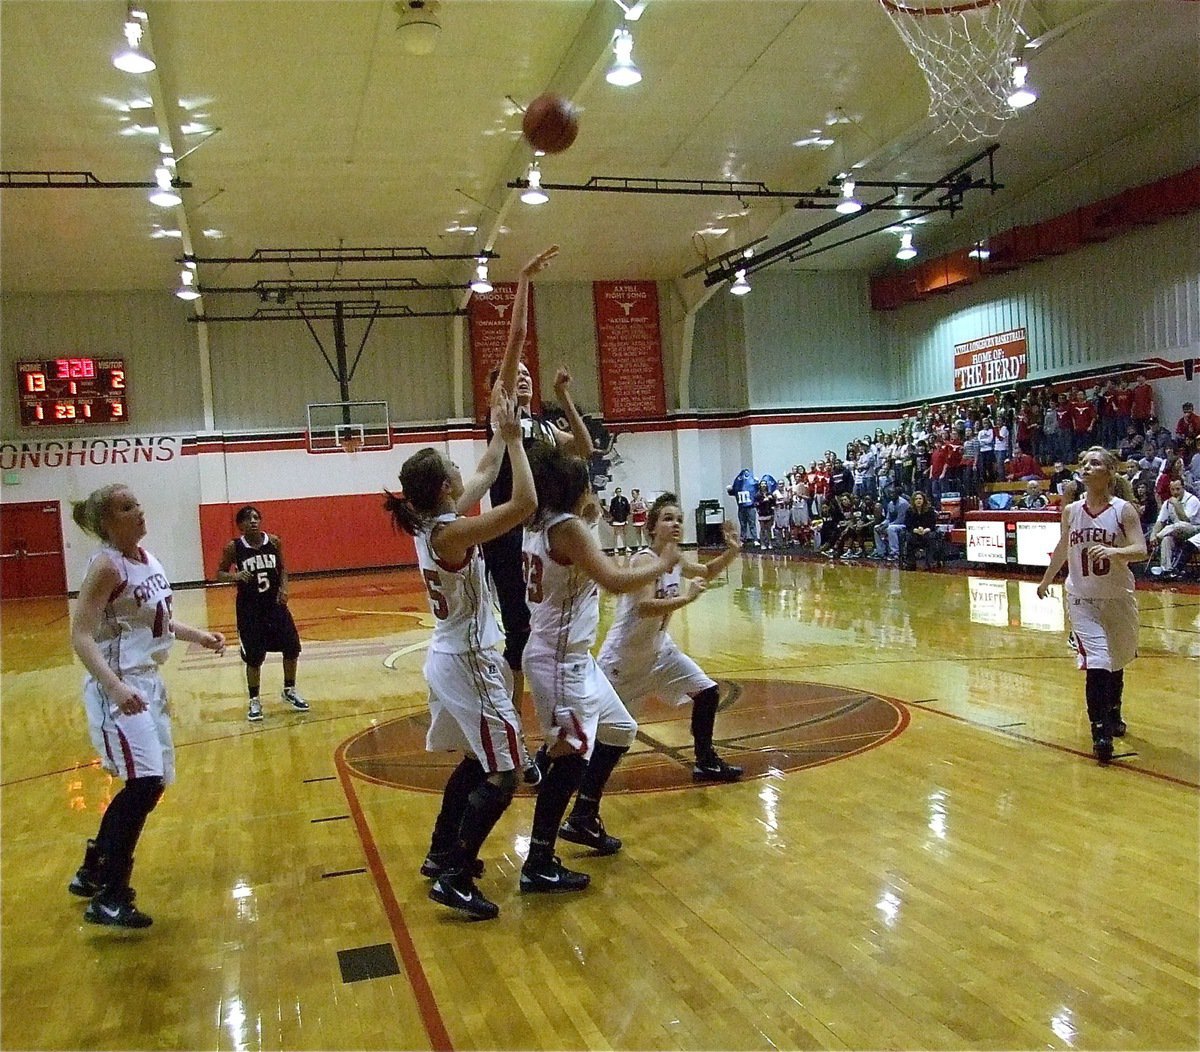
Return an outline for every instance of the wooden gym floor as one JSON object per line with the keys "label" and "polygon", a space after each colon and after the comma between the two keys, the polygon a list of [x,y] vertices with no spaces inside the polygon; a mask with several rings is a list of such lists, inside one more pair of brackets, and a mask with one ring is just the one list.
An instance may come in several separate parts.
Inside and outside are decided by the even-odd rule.
{"label": "wooden gym floor", "polygon": [[[687,711],[652,706],[603,811],[625,849],[606,859],[562,843],[564,860],[593,874],[592,888],[576,897],[519,896],[516,877],[526,848],[532,801],[519,796],[486,846],[484,889],[503,909],[498,921],[472,924],[431,903],[418,872],[449,760],[423,754],[425,602],[413,571],[294,581],[292,603],[305,645],[298,685],[313,707],[307,716],[283,708],[277,655],[264,668],[265,721],[246,723],[243,671],[234,648],[222,659],[178,643],[165,672],[173,699],[179,780],[148,821],[134,881],[154,927],[135,934],[88,926],[66,885],[115,785],[91,759],[63,599],[3,604],[1,1045],[6,1049],[383,1049],[1196,1048],[1200,1043],[1200,900],[1198,894],[1200,594],[1182,590],[1140,591],[1141,655],[1126,674],[1128,734],[1111,769],[1091,761],[1081,687],[1055,602],[1037,603],[1032,581],[746,556],[673,624],[674,638],[722,683],[728,702],[716,725],[723,752],[758,775],[739,784],[695,787],[689,781]],[[177,593],[179,616],[233,634],[231,589]]]}

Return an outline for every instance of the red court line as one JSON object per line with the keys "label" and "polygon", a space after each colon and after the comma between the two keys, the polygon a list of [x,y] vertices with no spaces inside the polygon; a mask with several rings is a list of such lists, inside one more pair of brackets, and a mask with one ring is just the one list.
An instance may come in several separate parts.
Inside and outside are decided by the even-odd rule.
{"label": "red court line", "polygon": [[420,1017],[430,1039],[431,1047],[438,1052],[453,1052],[453,1046],[405,921],[356,793],[351,774],[345,760],[344,752],[347,743],[343,742],[335,752],[335,763],[366,857],[367,862],[387,917],[419,1010]]}

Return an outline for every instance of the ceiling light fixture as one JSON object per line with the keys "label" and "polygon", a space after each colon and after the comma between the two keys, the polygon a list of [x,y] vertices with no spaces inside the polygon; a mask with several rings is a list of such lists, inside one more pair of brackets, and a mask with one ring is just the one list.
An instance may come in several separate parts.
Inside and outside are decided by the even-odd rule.
{"label": "ceiling light fixture", "polygon": [[1013,89],[1007,100],[1009,106],[1014,109],[1022,109],[1037,101],[1039,95],[1025,82],[1028,75],[1028,67],[1022,63],[1018,63],[1013,67],[1012,82]]}
{"label": "ceiling light fixture", "polygon": [[435,48],[440,34],[441,26],[438,10],[439,4],[436,0],[401,0],[393,5],[398,15],[397,32],[402,45],[410,55],[430,55]]}
{"label": "ceiling light fixture", "polygon": [[480,294],[486,294],[493,291],[493,286],[489,280],[488,275],[488,267],[486,257],[479,257],[476,269],[476,276],[470,283],[470,288],[472,292]]}
{"label": "ceiling light fixture", "polygon": [[912,243],[913,235],[911,231],[904,231],[901,236],[901,244],[896,254],[896,258],[902,260],[908,260],[916,257],[917,252]]}
{"label": "ceiling light fixture", "polygon": [[125,72],[136,74],[143,74],[153,71],[156,67],[155,62],[141,49],[140,44],[143,34],[143,27],[137,17],[145,19],[145,13],[141,11],[136,12],[130,8],[123,29],[127,43],[127,47],[115,55],[112,60],[114,67]]}
{"label": "ceiling light fixture", "polygon": [[812,129],[809,134],[793,142],[794,146],[799,147],[814,146],[820,149],[827,149],[835,144],[835,140],[817,129]]}
{"label": "ceiling light fixture", "polygon": [[842,199],[834,210],[840,214],[847,215],[860,211],[863,207],[862,202],[855,197],[855,182],[850,179],[844,179],[841,188]]}
{"label": "ceiling light fixture", "polygon": [[172,207],[182,204],[182,199],[176,190],[172,187],[170,171],[165,167],[158,167],[155,172],[155,176],[158,188],[150,194],[149,201],[161,207]]}
{"label": "ceiling light fixture", "polygon": [[983,261],[990,258],[990,250],[981,243],[977,243],[968,253],[968,257]]}
{"label": "ceiling light fixture", "polygon": [[743,296],[747,294],[751,291],[751,286],[746,277],[746,272],[744,268],[740,268],[736,272],[735,280],[731,285],[729,290],[732,295]]}
{"label": "ceiling light fixture", "polygon": [[615,61],[606,74],[606,81],[614,86],[627,87],[635,85],[642,80],[642,75],[632,60],[633,37],[627,26],[623,25],[616,30],[613,40],[613,49]]}
{"label": "ceiling light fixture", "polygon": [[195,286],[195,274],[194,270],[185,267],[181,272],[180,277],[181,284],[174,294],[179,298],[186,301],[192,301],[200,298],[200,292]]}
{"label": "ceiling light fixture", "polygon": [[527,174],[528,187],[521,195],[522,202],[531,205],[538,205],[546,203],[549,199],[548,195],[541,188],[541,175],[539,166],[535,163],[530,165]]}

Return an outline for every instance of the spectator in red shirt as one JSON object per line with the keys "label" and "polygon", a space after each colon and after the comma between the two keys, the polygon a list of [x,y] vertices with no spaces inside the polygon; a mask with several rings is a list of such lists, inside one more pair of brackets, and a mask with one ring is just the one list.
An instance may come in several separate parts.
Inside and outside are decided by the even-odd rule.
{"label": "spectator in red shirt", "polygon": [[1018,444],[1016,453],[1008,462],[1006,475],[1007,481],[1030,480],[1042,480],[1041,468],[1036,458],[1024,451],[1020,444]]}
{"label": "spectator in red shirt", "polygon": [[930,461],[929,474],[931,485],[932,501],[934,508],[939,508],[947,467],[947,444],[940,439],[935,439],[933,448],[930,454]]}
{"label": "spectator in red shirt", "polygon": [[1200,434],[1200,417],[1194,411],[1193,402],[1185,402],[1182,407],[1183,415],[1177,423],[1175,431],[1176,436],[1184,443],[1189,439],[1195,440]]}
{"label": "spectator in red shirt", "polygon": [[1139,430],[1143,433],[1147,421],[1154,416],[1154,407],[1153,390],[1142,373],[1136,377],[1136,383],[1131,393],[1132,397],[1131,413],[1133,421]]}
{"label": "spectator in red shirt", "polygon": [[1079,454],[1092,444],[1092,436],[1096,428],[1096,412],[1093,406],[1086,401],[1082,390],[1076,389],[1073,402],[1070,407],[1073,438],[1072,459],[1077,462]]}

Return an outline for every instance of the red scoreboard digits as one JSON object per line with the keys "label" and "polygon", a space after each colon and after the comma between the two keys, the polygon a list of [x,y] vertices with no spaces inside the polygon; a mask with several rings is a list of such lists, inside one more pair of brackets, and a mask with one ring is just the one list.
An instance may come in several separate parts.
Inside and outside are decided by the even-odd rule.
{"label": "red scoreboard digits", "polygon": [[22,427],[123,423],[128,419],[125,362],[121,359],[99,359],[84,357],[66,357],[49,360],[17,363],[18,397]]}

